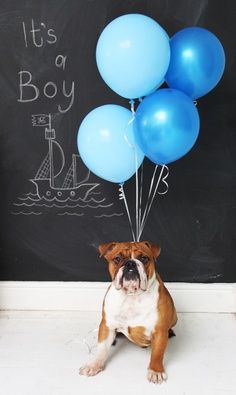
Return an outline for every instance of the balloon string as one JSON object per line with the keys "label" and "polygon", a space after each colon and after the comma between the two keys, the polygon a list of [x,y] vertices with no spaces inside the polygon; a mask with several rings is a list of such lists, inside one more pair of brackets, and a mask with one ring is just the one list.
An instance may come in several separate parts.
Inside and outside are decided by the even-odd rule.
{"label": "balloon string", "polygon": [[[150,185],[149,193],[145,210],[143,216],[139,233],[139,239],[141,236],[144,228],[149,214],[155,197],[159,186],[162,179],[163,172],[166,167],[168,171],[168,173],[165,177],[165,179],[166,179],[169,173],[169,170],[167,166],[165,165],[163,165],[161,170],[155,187],[153,192],[152,197],[151,196],[152,191],[155,177],[158,165],[156,165],[154,170],[152,179]],[[167,184],[165,180],[165,184]],[[166,189],[165,194],[167,191]],[[151,201],[150,198],[150,196],[151,197]]]}
{"label": "balloon string", "polygon": [[[151,180],[147,200],[147,202],[142,216],[142,208],[143,186],[143,163],[141,167],[140,182],[139,181],[138,157],[137,152],[135,145],[130,143],[125,132],[124,136],[127,142],[135,151],[135,177],[136,181],[135,192],[136,190],[135,197],[136,198],[135,207],[136,233],[134,230],[129,208],[124,189],[124,183],[120,183],[119,193],[120,191],[119,198],[124,200],[126,210],[131,231],[133,239],[133,241],[139,241],[142,234],[153,203],[155,197],[157,193],[163,195],[167,193],[169,188],[168,183],[165,181],[169,174],[169,170],[166,165],[162,165],[160,173],[157,181],[154,187],[154,184],[157,171],[158,165],[155,166]],[[135,103],[134,99],[129,101],[131,107],[132,117],[125,128],[127,128],[135,119],[135,108],[134,110]],[[158,192],[158,188],[161,181],[167,186],[164,192]],[[164,169],[167,169],[167,173],[163,178],[163,173]],[[143,99],[139,99],[140,101]]]}
{"label": "balloon string", "polygon": [[[139,184],[139,175],[137,161],[137,151],[135,151],[136,165],[136,240],[138,241],[140,240],[139,233],[140,235],[141,218],[142,202],[143,182],[143,162],[141,166],[140,187]],[[134,100],[131,100],[130,102],[131,106],[131,110],[135,117],[134,108]],[[141,97],[138,99],[140,103],[141,103],[143,99]]]}
{"label": "balloon string", "polygon": [[129,102],[131,107],[131,111],[134,116],[135,112],[135,100],[131,99]]}
{"label": "balloon string", "polygon": [[122,200],[124,200],[124,202],[128,218],[130,226],[133,239],[133,241],[136,241],[134,232],[131,218],[129,209],[125,193],[124,189],[123,184],[120,184],[119,193],[120,191],[119,195],[119,199]]}
{"label": "balloon string", "polygon": [[151,197],[151,193],[153,188],[154,181],[158,166],[159,165],[156,165],[153,172],[152,178],[150,183],[149,192],[147,198],[147,202],[144,211],[142,219],[140,217],[140,222],[139,233],[138,238],[140,239],[144,226],[143,228],[143,222],[147,212],[149,203]]}
{"label": "balloon string", "polygon": [[[134,240],[134,241],[137,240],[139,232],[139,222],[140,224],[139,215],[139,185],[138,166],[138,160],[137,149],[135,145],[130,143],[127,136],[125,131],[124,137],[130,147],[134,149],[135,163],[135,170],[136,188],[135,186],[136,192],[136,200],[135,209],[136,229],[136,236]],[[134,101],[133,99],[129,101],[130,105],[130,109],[132,114],[132,117],[128,123],[126,128],[135,121],[135,99]],[[134,233],[130,214],[129,212],[130,221],[132,230],[133,237],[134,239]],[[128,208],[128,203],[127,206]]]}
{"label": "balloon string", "polygon": [[165,168],[167,169],[167,173],[166,174],[162,179],[162,184],[163,182],[166,186],[166,189],[162,192],[158,191],[159,196],[160,195],[164,195],[168,192],[169,188],[169,186],[166,180],[169,175],[169,169],[166,165]]}
{"label": "balloon string", "polygon": [[139,209],[138,207],[139,212],[138,217],[139,217],[138,232],[137,241],[140,241],[140,233],[141,223],[142,207],[142,203],[143,187],[143,164],[142,162],[141,169],[140,181],[139,198]]}
{"label": "balloon string", "polygon": [[134,149],[135,162],[136,182],[136,237],[134,231],[132,222],[130,212],[127,201],[123,186],[123,184],[120,184],[120,188],[119,191],[120,193],[119,198],[124,200],[124,202],[129,222],[132,234],[133,240],[135,242],[139,231],[138,224],[139,221],[138,216],[137,204],[138,198],[138,172],[137,153],[136,148],[134,144],[130,142],[127,136],[127,130],[128,126],[132,124],[134,122],[135,118],[135,102],[133,99],[129,101],[132,115],[131,119],[128,122],[125,128],[124,135],[124,137],[129,146],[133,149]]}
{"label": "balloon string", "polygon": [[[142,233],[144,228],[149,214],[155,197],[159,186],[161,181],[165,183],[167,187],[166,191],[162,193],[158,192],[158,194],[164,194],[168,192],[168,185],[166,181],[164,180],[168,177],[169,173],[169,170],[167,166],[166,165],[162,165],[162,168],[157,182],[151,199],[146,215],[146,216],[143,220],[141,231],[141,235]],[[164,169],[167,169],[167,174],[162,178],[163,173]]]}
{"label": "balloon string", "polygon": [[138,211],[139,193],[138,171],[138,163],[137,152],[135,149],[135,187],[136,191],[135,196],[135,205],[136,229],[136,240],[138,241],[139,223]]}
{"label": "balloon string", "polygon": [[134,110],[135,105],[135,101],[133,99],[129,101],[131,108],[132,116],[130,120],[128,122],[125,128],[124,135],[124,137],[126,141],[131,148],[135,148],[135,145],[129,141],[129,140],[126,133],[127,131],[128,126],[134,122],[135,118],[135,108]]}
{"label": "balloon string", "polygon": [[[136,188],[135,186],[136,192],[136,203],[135,207],[136,229],[136,240],[138,240],[139,228],[139,185],[138,166],[138,159],[137,150],[135,146],[133,144],[133,148],[135,149],[135,177],[136,183],[135,181]],[[130,125],[135,119],[135,102],[132,98],[129,102],[130,103],[130,107],[132,114],[132,118],[129,122],[128,125]]]}
{"label": "balloon string", "polygon": [[154,170],[150,184],[148,196],[147,198],[147,202],[144,210],[143,217],[141,223],[141,227],[142,225],[143,220],[145,217],[148,209],[148,205],[150,200],[151,194],[153,187],[155,176],[157,171],[158,165],[156,165],[154,169]]}
{"label": "balloon string", "polygon": [[140,238],[143,231],[144,227],[146,223],[147,218],[149,214],[152,203],[156,194],[156,187],[158,187],[161,177],[161,171],[153,193],[153,188],[158,165],[156,165],[153,174],[152,179],[151,179],[149,191],[146,205],[142,219],[141,224],[139,235],[139,239]]}

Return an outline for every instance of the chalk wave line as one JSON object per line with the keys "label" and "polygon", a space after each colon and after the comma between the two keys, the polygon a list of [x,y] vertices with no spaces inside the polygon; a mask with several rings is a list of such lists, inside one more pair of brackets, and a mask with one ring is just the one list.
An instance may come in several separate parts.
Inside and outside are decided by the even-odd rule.
{"label": "chalk wave line", "polygon": [[34,194],[30,192],[26,194],[25,195],[29,197],[32,196],[38,196],[37,192],[36,194]]}
{"label": "chalk wave line", "polygon": [[61,208],[74,208],[78,207],[83,208],[91,208],[95,209],[100,208],[105,208],[110,207],[114,204],[113,203],[105,205],[97,204],[99,205],[93,206],[88,204],[82,205],[78,204],[72,205],[58,205],[54,203],[50,205],[44,204],[46,203],[41,204],[33,203],[29,204],[25,203],[14,203],[15,206],[19,207],[23,206],[30,207],[36,206],[37,207],[41,207],[54,208],[52,207]]}
{"label": "chalk wave line", "polygon": [[116,216],[123,216],[123,213],[115,213],[111,214],[107,214],[95,215],[95,218],[100,218],[105,217],[110,218]]}
{"label": "chalk wave line", "polygon": [[41,212],[39,213],[31,212],[25,213],[27,212],[11,212],[11,214],[16,215],[27,215],[25,216],[32,215],[36,215],[37,216],[43,214]]}
{"label": "chalk wave line", "polygon": [[94,198],[89,198],[87,197],[83,199],[82,198],[74,199],[69,198],[62,200],[57,199],[59,198],[53,197],[52,199],[44,198],[46,197],[38,198],[33,198],[28,196],[26,197],[18,197],[19,200],[25,202],[40,202],[40,201],[49,203],[50,202],[64,203],[69,202],[76,203],[74,202],[79,202],[88,203],[93,202],[97,204],[99,204],[105,201],[106,199],[104,198],[97,200]]}
{"label": "chalk wave line", "polygon": [[75,213],[63,212],[65,213],[57,213],[57,215],[62,216],[66,215],[73,216],[79,216],[80,217],[84,215],[84,213],[79,213],[81,214]]}
{"label": "chalk wave line", "polygon": [[[24,197],[18,197],[19,200],[26,201],[28,200],[38,202],[36,201],[40,201],[40,200],[39,196],[37,199],[33,199],[32,197],[27,196],[26,198]],[[37,196],[39,195],[34,195]]]}
{"label": "chalk wave line", "polygon": [[90,200],[83,200],[83,202],[88,203],[93,202],[97,203],[101,203],[105,201],[107,199],[104,198],[100,200],[97,200],[93,198],[88,199]]}

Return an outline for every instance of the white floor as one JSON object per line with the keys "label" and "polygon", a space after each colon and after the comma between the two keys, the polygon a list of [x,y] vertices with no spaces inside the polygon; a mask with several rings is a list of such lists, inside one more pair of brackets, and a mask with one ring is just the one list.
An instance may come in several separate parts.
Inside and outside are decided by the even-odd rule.
{"label": "white floor", "polygon": [[149,356],[149,350],[140,348],[130,343],[124,338],[118,339],[117,345],[113,347],[106,369],[97,376],[92,378],[83,377],[78,374],[78,369],[89,357],[89,351],[93,353],[97,328],[100,316],[98,313],[62,312],[0,312],[0,395],[119,395],[150,395],[154,394],[183,395],[219,395],[236,394],[236,316],[232,314],[210,314],[190,313],[180,314],[175,338],[170,339],[165,359],[165,364],[168,375],[168,381],[160,385],[150,384],[146,379],[146,372]]}

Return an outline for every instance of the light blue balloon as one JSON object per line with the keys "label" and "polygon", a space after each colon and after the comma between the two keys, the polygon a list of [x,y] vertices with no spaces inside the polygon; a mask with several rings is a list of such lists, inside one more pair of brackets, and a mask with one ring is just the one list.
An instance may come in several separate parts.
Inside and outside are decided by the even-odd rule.
{"label": "light blue balloon", "polygon": [[160,85],[167,71],[170,59],[170,51],[169,38],[166,32],[156,21],[151,18],[141,14],[128,14],[117,18],[107,25],[101,34],[98,41],[96,51],[96,59],[99,72],[106,83],[110,88],[121,96],[131,99],[142,97],[148,94]]}
{"label": "light blue balloon", "polygon": [[180,91],[172,89],[160,89],[144,99],[137,109],[135,121],[135,132],[136,140],[140,148],[150,160],[157,164],[167,164],[177,160],[183,156],[192,148],[196,141],[199,133],[199,128],[200,124],[198,112],[192,101],[187,95]]}
{"label": "light blue balloon", "polygon": [[177,32],[171,39],[170,43],[171,47],[171,58],[169,68],[166,77],[166,81],[171,88],[177,89],[182,91],[189,95],[193,100],[203,96],[213,89],[220,80],[223,74],[225,65],[225,56],[223,47],[218,38],[212,33],[204,28],[196,27],[190,27]]}
{"label": "light blue balloon", "polygon": [[122,183],[130,178],[136,171],[136,163],[138,168],[143,161],[144,155],[137,145],[135,141],[133,126],[133,114],[127,109],[117,105],[110,104],[98,107],[93,110],[85,117],[80,126],[77,139],[78,148],[81,158],[87,167],[96,175],[108,181],[118,183]]}

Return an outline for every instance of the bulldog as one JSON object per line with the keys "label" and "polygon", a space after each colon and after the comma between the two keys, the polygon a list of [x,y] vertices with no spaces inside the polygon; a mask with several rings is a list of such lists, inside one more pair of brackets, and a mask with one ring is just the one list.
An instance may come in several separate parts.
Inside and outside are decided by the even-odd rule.
{"label": "bulldog", "polygon": [[173,301],[169,293],[159,275],[155,270],[155,261],[160,254],[161,249],[158,245],[144,241],[142,242],[128,242],[118,243],[114,242],[103,244],[99,246],[100,256],[105,257],[108,263],[108,267],[112,282],[107,291],[103,302],[102,317],[98,334],[98,344],[97,351],[93,359],[84,366],[80,368],[80,375],[93,376],[103,370],[107,359],[109,350],[119,332],[123,333],[129,340],[142,347],[151,347],[151,355],[147,373],[147,378],[150,382],[159,383],[168,378],[163,365],[163,358],[169,337],[175,336],[172,327],[177,323],[177,316]]}

